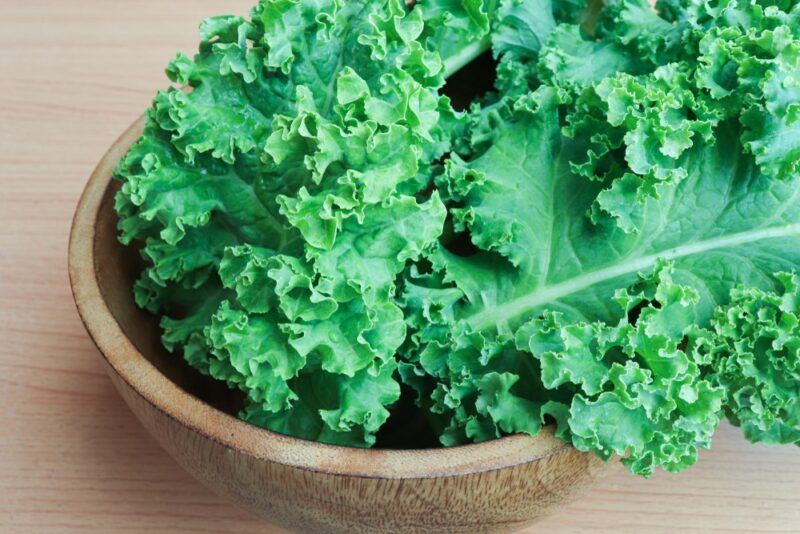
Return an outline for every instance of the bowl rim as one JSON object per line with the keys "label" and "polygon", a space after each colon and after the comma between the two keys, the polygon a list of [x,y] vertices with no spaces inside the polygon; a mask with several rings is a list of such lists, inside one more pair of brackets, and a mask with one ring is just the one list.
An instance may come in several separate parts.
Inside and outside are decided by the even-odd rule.
{"label": "bowl rim", "polygon": [[127,336],[108,306],[97,279],[95,250],[96,222],[118,161],[141,135],[146,120],[143,114],[115,142],[100,160],[84,189],[73,217],[69,240],[68,261],[70,283],[74,300],[83,324],[110,369],[151,407],[192,431],[225,447],[265,461],[317,472],[364,478],[399,479],[449,477],[500,470],[568,452],[573,446],[556,438],[551,427],[546,427],[535,437],[519,434],[481,443],[434,449],[366,449],[320,443],[276,433],[256,426],[214,408],[201,399],[185,391],[159,371],[135,346]]}

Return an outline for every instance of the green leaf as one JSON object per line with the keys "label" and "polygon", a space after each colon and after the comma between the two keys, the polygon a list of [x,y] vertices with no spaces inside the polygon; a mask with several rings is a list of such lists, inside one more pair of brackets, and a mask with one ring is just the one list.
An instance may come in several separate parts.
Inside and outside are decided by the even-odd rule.
{"label": "green leaf", "polygon": [[204,333],[210,342],[212,352],[219,358],[229,363],[241,377],[241,385],[246,391],[250,400],[261,404],[266,411],[278,412],[288,408],[297,397],[291,390],[287,381],[295,376],[305,364],[304,358],[290,347],[285,337],[270,317],[258,315],[248,316],[245,312],[232,309],[228,301],[224,301]]}
{"label": "green leaf", "polygon": [[710,357],[713,377],[727,392],[726,413],[733,423],[742,427],[748,440],[773,444],[800,443],[800,322],[798,318],[800,299],[800,282],[795,274],[781,273],[779,277],[782,287],[779,291],[767,292],[751,288],[737,288],[733,294],[733,301],[730,307],[718,310],[713,319],[714,336],[707,334],[697,343],[698,351]]}
{"label": "green leaf", "polygon": [[612,41],[596,41],[582,35],[580,26],[563,24],[558,26],[550,35],[546,44],[540,55],[539,71],[542,79],[560,87],[574,87],[598,82],[608,76],[621,72],[639,73],[643,68],[638,57],[630,54],[620,45]]}
{"label": "green leaf", "polygon": [[557,161],[561,135],[559,130],[556,93],[545,88],[528,98],[521,98],[511,108],[489,118],[494,127],[493,144],[478,157],[468,163],[455,158],[445,178],[454,198],[463,199],[467,207],[452,211],[459,224],[470,229],[473,242],[483,249],[496,251],[509,258],[512,263],[534,276],[546,270],[547,257],[534,258],[529,252],[546,247],[549,236],[538,229],[538,222],[547,218],[554,199],[551,186],[566,169],[558,169],[558,163],[569,164],[566,160]]}
{"label": "green leaf", "polygon": [[[557,177],[544,191],[554,191],[543,203],[552,215],[535,223],[549,229],[550,239],[534,241],[525,234],[510,234],[507,249],[525,239],[529,258],[539,259],[541,267],[534,271],[513,273],[515,283],[502,285],[513,290],[508,295],[494,296],[494,302],[475,302],[464,310],[464,318],[473,328],[482,330],[516,322],[519,317],[532,314],[543,307],[562,308],[579,317],[609,319],[613,316],[610,298],[615,290],[634,283],[637,272],[651,268],[661,259],[675,261],[676,275],[681,279],[694,278],[701,296],[698,306],[705,307],[707,318],[713,304],[726,301],[729,288],[738,283],[759,287],[771,287],[771,273],[792,268],[799,259],[794,248],[800,234],[800,211],[794,199],[800,185],[798,180],[776,182],[758,173],[752,160],[743,154],[729,124],[716,130],[716,145],[694,147],[684,158],[687,177],[662,193],[659,197],[646,199],[638,234],[627,233],[602,218],[594,224],[585,216],[592,203],[593,187],[570,173],[538,172],[536,177]],[[502,228],[512,211],[495,209],[482,216]],[[493,275],[476,259],[472,266],[487,279],[504,274],[502,270]],[[514,161],[524,161],[519,152],[525,144],[504,147]],[[551,160],[561,165],[557,156],[568,152],[553,143]],[[534,224],[529,215],[522,211],[516,219],[521,224]],[[568,205],[557,204],[557,199],[568,196],[573,200]],[[732,264],[724,259],[732,257],[744,260]],[[472,209],[491,205],[475,202]],[[526,175],[516,173],[521,181]],[[703,210],[693,209],[700,203]]]}
{"label": "green leaf", "polygon": [[535,0],[531,1],[513,0],[501,0],[496,16],[499,22],[492,35],[493,50],[497,54],[511,53],[518,57],[532,59],[536,57],[550,34],[556,26],[556,22],[550,0]]}
{"label": "green leaf", "polygon": [[422,0],[415,5],[415,11],[421,11],[421,16],[424,22],[424,28],[421,39],[428,49],[435,49],[444,61],[444,69],[448,76],[459,70],[477,56],[489,49],[490,43],[489,31],[491,19],[497,4],[497,0]]}
{"label": "green leaf", "polygon": [[534,435],[539,431],[541,424],[539,413],[541,407],[528,400],[514,395],[511,390],[515,383],[519,380],[519,376],[508,373],[489,373],[477,380],[477,386],[480,392],[476,400],[476,408],[479,413],[487,413],[502,431],[508,433],[524,432]]}
{"label": "green leaf", "polygon": [[246,406],[241,415],[245,420],[281,433],[332,444],[365,447],[375,443],[375,433],[388,417],[390,412],[384,407],[398,400],[400,393],[399,385],[392,377],[395,366],[392,361],[374,371],[364,370],[352,377],[316,371],[301,374],[292,384],[293,390],[297,392],[299,399],[290,409],[275,413],[264,410],[262,405],[251,403]]}
{"label": "green leaf", "polygon": [[314,259],[315,270],[320,276],[320,287],[339,300],[348,300],[360,294],[367,303],[383,300],[392,290],[394,279],[407,261],[418,259],[424,251],[434,243],[437,236],[441,233],[446,211],[436,192],[432,197],[423,204],[418,204],[412,197],[395,197],[387,205],[370,207],[365,210],[363,224],[352,218],[345,222],[342,233],[330,249],[309,249],[308,256]]}
{"label": "green leaf", "polygon": [[[511,110],[473,150],[479,155],[459,157],[443,177],[450,203],[465,203],[470,212],[452,206],[456,221],[469,232],[479,252],[465,257],[439,250],[433,265],[444,273],[443,280],[464,292],[464,298],[438,319],[440,327],[420,329],[415,350],[424,369],[444,379],[434,396],[438,410],[451,414],[451,423],[442,439],[448,444],[470,439],[489,439],[513,420],[506,397],[478,396],[475,386],[487,372],[520,376],[519,363],[527,352],[539,362],[542,386],[552,392],[533,389],[532,403],[558,399],[569,404],[568,430],[576,447],[603,455],[620,454],[633,472],[648,476],[658,467],[678,471],[696,462],[698,448],[707,448],[721,415],[724,391],[703,373],[706,358],[682,348],[698,324],[709,325],[716,308],[725,309],[737,284],[768,290],[775,286],[774,272],[793,268],[799,262],[800,211],[796,202],[800,181],[776,181],[760,173],[756,162],[743,151],[736,124],[730,121],[713,128],[715,144],[697,143],[685,149],[679,161],[685,177],[659,186],[656,194],[639,199],[635,233],[620,227],[617,221],[591,209],[604,190],[602,181],[589,182],[573,172],[572,155],[581,151],[586,139],[563,137],[559,130],[558,99],[544,100],[540,89],[537,99],[521,98],[507,108]],[[509,334],[516,334],[516,351],[507,348]],[[636,307],[638,318],[634,324],[627,317]]]}
{"label": "green leaf", "polygon": [[[446,210],[436,194],[415,198],[430,182],[429,171],[420,171],[449,148],[449,135],[437,124],[442,114],[455,121],[448,99],[438,96],[443,62],[417,40],[425,26],[418,10],[410,13],[399,0],[387,2],[308,0],[259,1],[249,20],[236,16],[213,17],[201,24],[199,53],[192,59],[179,54],[167,69],[170,79],[191,88],[160,92],[148,114],[144,135],[121,161],[115,174],[123,183],[116,200],[122,242],[143,241],[147,267],[135,289],[137,303],[163,315],[164,343],[200,370],[248,393],[245,417],[266,426],[335,443],[369,445],[399,393],[393,358],[407,332],[403,312],[393,301],[397,274],[431,248],[442,230]],[[337,395],[313,394],[325,402],[302,398],[305,391],[326,391],[332,386]]]}

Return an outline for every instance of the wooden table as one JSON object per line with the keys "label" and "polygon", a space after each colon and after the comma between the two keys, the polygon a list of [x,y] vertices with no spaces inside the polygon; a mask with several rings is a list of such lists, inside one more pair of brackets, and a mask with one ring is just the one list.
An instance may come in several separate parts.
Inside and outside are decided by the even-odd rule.
{"label": "wooden table", "polygon": [[[216,497],[185,474],[148,436],[121,401],[100,366],[99,356],[81,326],[71,299],[66,270],[67,236],[73,208],[92,167],[115,137],[146,108],[155,90],[165,85],[162,68],[177,50],[191,52],[196,42],[196,27],[203,16],[224,12],[246,13],[250,0],[128,0],[124,3],[98,0],[1,0],[0,15],[0,341],[0,531],[135,531],[236,532],[275,531]],[[618,470],[588,496],[538,525],[542,531],[574,532],[592,529],[638,532],[709,531],[800,531],[800,449],[748,446],[737,430],[725,425],[720,429],[711,452],[703,453],[696,468],[678,476],[661,473],[646,482]]]}

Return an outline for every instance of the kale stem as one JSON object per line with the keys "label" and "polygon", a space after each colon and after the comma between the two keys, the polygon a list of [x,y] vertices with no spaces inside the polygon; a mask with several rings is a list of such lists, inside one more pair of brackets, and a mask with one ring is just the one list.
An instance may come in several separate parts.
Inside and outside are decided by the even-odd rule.
{"label": "kale stem", "polygon": [[463,48],[456,54],[444,60],[445,78],[448,78],[472,61],[480,55],[489,49],[491,45],[490,36],[486,35],[485,37],[478,41],[472,43]]}

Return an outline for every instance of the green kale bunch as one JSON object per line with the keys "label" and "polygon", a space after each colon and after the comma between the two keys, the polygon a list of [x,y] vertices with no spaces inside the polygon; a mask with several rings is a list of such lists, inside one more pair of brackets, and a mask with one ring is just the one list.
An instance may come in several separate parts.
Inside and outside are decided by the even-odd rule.
{"label": "green kale bunch", "polygon": [[[724,415],[743,428],[749,440],[776,443],[800,442],[800,284],[794,273],[800,264],[800,12],[792,2],[735,0],[666,0],[651,8],[645,0],[617,0],[602,6],[575,0],[423,0],[410,7],[397,0],[261,0],[248,19],[227,15],[202,22],[200,51],[193,59],[179,54],[166,70],[178,87],[159,93],[147,115],[145,133],[119,164],[116,206],[122,243],[140,242],[147,266],[134,289],[137,304],[162,317],[163,342],[195,368],[246,393],[243,419],[278,432],[334,444],[372,446],[404,390],[445,445],[487,440],[518,431],[535,435],[545,423],[555,422],[558,436],[606,458],[617,453],[633,472],[649,476],[657,466],[674,472],[693,464]],[[451,102],[453,74],[487,54],[494,62],[472,78],[494,78],[493,88],[467,102]]]}

